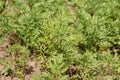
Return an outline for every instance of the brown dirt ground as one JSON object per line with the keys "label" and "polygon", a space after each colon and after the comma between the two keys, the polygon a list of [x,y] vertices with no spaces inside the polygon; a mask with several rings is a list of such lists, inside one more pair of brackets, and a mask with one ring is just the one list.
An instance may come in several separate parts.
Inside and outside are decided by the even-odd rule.
{"label": "brown dirt ground", "polygon": [[[37,63],[36,60],[35,60],[32,58],[30,58],[28,62],[28,66],[32,69],[29,73],[28,71],[28,74],[25,75],[25,79],[23,80],[32,80],[31,75],[35,73],[39,73],[40,71],[39,67],[37,67]],[[7,47],[11,42],[10,40],[7,40],[3,42],[0,46],[0,58],[4,59],[8,58],[12,58],[8,56],[6,58],[5,51],[5,50]],[[8,76],[4,76],[2,75],[2,71],[4,67],[4,66],[0,64],[0,80],[19,80],[15,77],[13,77],[9,75]],[[13,66],[14,68],[14,65]]]}

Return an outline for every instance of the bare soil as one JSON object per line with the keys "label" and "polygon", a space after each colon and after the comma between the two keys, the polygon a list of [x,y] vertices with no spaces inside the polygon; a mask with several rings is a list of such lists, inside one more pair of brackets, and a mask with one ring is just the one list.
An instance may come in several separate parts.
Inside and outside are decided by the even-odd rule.
{"label": "bare soil", "polygon": [[[24,80],[32,80],[32,74],[37,73],[41,72],[40,71],[39,67],[37,65],[37,61],[35,60],[31,57],[28,62],[28,66],[32,69],[27,70],[29,71],[26,70],[26,72]],[[6,55],[5,49],[6,49],[9,44],[10,46],[11,41],[9,40],[4,41],[1,45],[0,43],[0,58],[3,59],[11,59],[11,57],[9,56],[6,57],[5,53]],[[4,66],[0,64],[0,80],[17,80],[19,79],[10,75],[5,76],[3,75],[2,74],[3,68],[4,70]],[[13,70],[15,66],[14,67],[14,63],[12,66]]]}

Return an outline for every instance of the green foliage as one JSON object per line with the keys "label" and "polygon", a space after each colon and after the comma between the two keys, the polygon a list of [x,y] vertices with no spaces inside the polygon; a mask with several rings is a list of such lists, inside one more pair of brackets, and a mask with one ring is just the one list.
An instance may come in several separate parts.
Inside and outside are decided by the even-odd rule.
{"label": "green foliage", "polygon": [[7,55],[11,57],[9,58],[11,58],[13,62],[10,64],[12,65],[11,68],[13,66],[14,67],[13,74],[14,75],[18,76],[16,77],[24,78],[25,74],[27,69],[29,69],[27,62],[29,59],[30,52],[29,51],[27,48],[28,47],[22,46],[21,45],[16,43],[16,44],[13,45],[8,47],[6,50],[6,53],[9,53]]}
{"label": "green foliage", "polygon": [[[25,70],[29,68],[27,62],[32,54],[37,60],[42,56],[45,62],[42,64],[41,63],[38,65],[43,65],[45,66],[44,70],[39,72],[40,73],[33,74],[33,80],[67,80],[65,79],[75,80],[81,79],[82,80],[93,80],[120,79],[118,75],[120,74],[119,60],[120,46],[120,1],[118,0],[12,0],[10,4],[8,0],[4,1],[0,1],[0,10],[3,10],[0,14],[0,44],[5,38],[10,36],[13,42],[9,45],[6,51],[6,55],[12,56],[15,63],[16,69],[12,72],[19,77],[24,78],[25,74]],[[11,68],[11,67],[7,67],[3,72],[6,76]],[[15,35],[11,36],[14,32]]]}
{"label": "green foliage", "polygon": [[33,75],[33,79],[37,80],[41,79],[42,80],[48,80],[46,79],[53,80],[66,80],[67,79],[67,75],[63,74],[65,73],[67,69],[67,65],[65,65],[65,63],[63,59],[63,55],[57,55],[59,56],[54,56],[49,59],[46,65],[47,65],[48,71],[47,72],[43,72],[39,74],[35,74]]}

